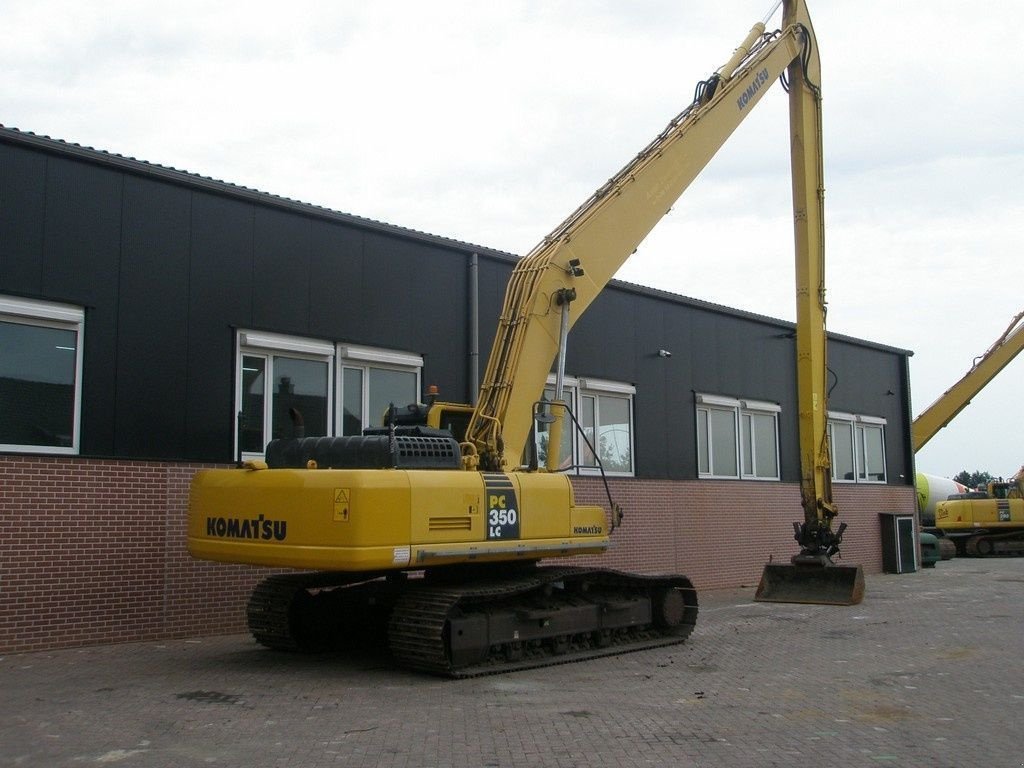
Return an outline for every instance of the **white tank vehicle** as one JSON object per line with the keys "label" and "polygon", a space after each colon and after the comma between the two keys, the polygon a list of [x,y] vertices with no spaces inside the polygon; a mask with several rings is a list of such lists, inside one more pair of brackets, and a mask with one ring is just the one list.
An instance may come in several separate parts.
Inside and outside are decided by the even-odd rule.
{"label": "white tank vehicle", "polygon": [[931,527],[935,525],[935,509],[938,502],[945,501],[952,495],[967,493],[969,489],[957,481],[947,478],[917,471],[916,478],[916,487],[920,524],[925,527]]}

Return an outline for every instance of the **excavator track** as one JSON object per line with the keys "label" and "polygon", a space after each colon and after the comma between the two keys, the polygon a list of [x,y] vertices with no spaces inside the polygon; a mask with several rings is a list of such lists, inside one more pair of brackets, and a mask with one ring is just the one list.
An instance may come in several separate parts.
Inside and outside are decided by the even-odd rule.
{"label": "excavator track", "polygon": [[421,578],[377,574],[300,573],[270,576],[257,586],[250,599],[247,612],[249,628],[256,641],[274,650],[313,653],[356,647],[380,647],[386,642],[396,664],[410,669],[447,677],[462,678],[578,661],[683,642],[693,632],[698,610],[696,592],[686,576],[650,576],[574,567],[542,567],[487,574],[443,573]]}
{"label": "excavator track", "polygon": [[423,583],[412,585],[396,602],[389,622],[388,641],[394,660],[404,667],[441,676],[463,678],[559,664],[684,642],[694,629],[698,610],[696,594],[691,582],[684,576],[643,576],[604,570],[545,567],[524,575],[464,585]]}
{"label": "excavator track", "polygon": [[[361,603],[375,604],[370,592],[384,591],[385,581],[376,573],[350,574],[322,572],[274,575],[261,581],[251,594],[247,607],[248,628],[256,641],[270,649],[311,653],[330,650],[341,645],[361,617],[358,608]],[[358,627],[363,630],[370,629],[365,624]]]}
{"label": "excavator track", "polygon": [[988,533],[972,536],[958,543],[958,547],[962,547],[962,553],[967,556],[974,557],[1009,556],[1019,556],[1024,555],[1024,531],[1017,531],[998,533]]}

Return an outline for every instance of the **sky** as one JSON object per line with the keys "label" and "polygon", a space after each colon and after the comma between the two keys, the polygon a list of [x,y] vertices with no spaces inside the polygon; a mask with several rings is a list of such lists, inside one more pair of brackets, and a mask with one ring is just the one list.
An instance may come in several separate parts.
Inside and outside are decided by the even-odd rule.
{"label": "sky", "polygon": [[[482,1],[335,0],[320,2],[82,2],[0,0],[0,124],[156,163],[376,220],[524,255],[653,138],[692,98],[695,84],[719,68],[772,3],[768,0]],[[866,0],[809,4],[822,61],[826,203],[828,330],[911,351],[911,392],[915,416],[958,380],[1024,307],[1024,182],[1024,98],[1019,87],[1020,12],[1017,0],[993,0],[977,7],[958,0]],[[776,84],[618,274],[620,279],[781,319],[795,320],[786,95]],[[1009,477],[1024,463],[1023,354],[917,455],[918,470],[948,477],[965,468]]]}

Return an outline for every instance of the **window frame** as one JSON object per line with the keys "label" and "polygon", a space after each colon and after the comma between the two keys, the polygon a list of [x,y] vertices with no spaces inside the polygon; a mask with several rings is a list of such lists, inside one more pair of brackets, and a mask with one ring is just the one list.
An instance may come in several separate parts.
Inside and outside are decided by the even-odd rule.
{"label": "window frame", "polygon": [[[273,422],[273,394],[271,384],[274,379],[274,358],[280,357],[326,363],[327,382],[325,395],[327,411],[324,431],[331,435],[335,427],[334,398],[335,345],[329,342],[303,337],[267,332],[240,330],[236,334],[234,434],[233,438],[234,454],[244,460],[263,458],[266,446],[272,438]],[[262,447],[260,451],[240,451],[239,416],[242,409],[243,387],[243,360],[246,356],[263,358],[265,362],[264,375],[263,430]]]}
{"label": "window frame", "polygon": [[371,393],[369,385],[370,369],[395,371],[415,374],[414,396],[417,400],[422,390],[422,370],[424,361],[423,356],[415,353],[359,345],[339,344],[337,348],[336,362],[337,404],[334,427],[336,435],[345,435],[344,427],[345,409],[345,369],[361,370],[361,426],[359,434],[367,427]]}
{"label": "window frame", "polygon": [[[779,415],[782,410],[781,405],[766,401],[736,398],[703,393],[695,393],[696,462],[698,479],[724,479],[775,482],[781,482],[781,459],[779,447]],[[775,475],[757,475],[757,441],[748,441],[750,435],[745,426],[745,416],[768,416],[772,419]],[[737,471],[732,474],[715,473],[715,448],[714,431],[711,427],[712,412],[729,413],[733,424],[732,456]],[[708,460],[707,471],[701,469],[702,446],[706,446]],[[750,446],[749,471],[744,465],[744,445]],[[701,412],[706,413],[703,430],[701,424]],[[754,425],[755,421],[752,417],[749,424]]]}
{"label": "window frame", "polygon": [[84,308],[72,304],[0,295],[0,321],[16,324],[75,332],[76,336],[74,375],[74,397],[70,446],[51,446],[30,444],[0,443],[0,453],[26,453],[76,455],[80,454],[85,316]]}
{"label": "window frame", "polygon": [[[602,395],[626,399],[628,411],[628,434],[629,470],[614,470],[604,469],[605,475],[619,477],[634,477],[636,472],[635,451],[635,399],[636,389],[635,385],[616,381],[582,377],[577,379],[576,395],[577,399],[575,414],[581,419],[583,399],[587,397],[594,397],[594,422],[595,436],[599,443],[600,417],[600,399]],[[578,439],[574,428],[574,461],[580,475],[601,475],[601,466],[595,457],[593,466],[582,464],[582,441]],[[595,443],[593,447],[599,453],[599,444]]]}
{"label": "window frame", "polygon": [[[883,485],[888,482],[887,459],[885,444],[885,429],[888,423],[885,418],[867,415],[828,411],[828,427],[832,481],[847,484],[866,484]],[[853,468],[852,479],[836,477],[835,449],[838,442],[835,438],[836,428],[840,424],[850,432],[850,449]],[[879,437],[881,468],[881,479],[870,479],[867,470],[872,467],[863,465],[868,463],[869,454],[867,440],[868,430],[873,432],[877,430]]]}
{"label": "window frame", "polygon": [[[563,440],[568,434],[569,442],[569,464],[558,471],[566,471],[578,474],[578,451],[579,436],[571,417],[566,417],[563,423]],[[568,409],[578,418],[577,395],[580,381],[574,376],[563,376],[563,392]],[[549,374],[541,398],[549,403],[553,401],[547,397],[549,389],[553,396],[556,379],[555,374]],[[534,422],[532,432],[535,448],[540,466],[544,467],[545,461],[540,458],[540,439],[537,422]]]}
{"label": "window frame", "polygon": [[[635,429],[635,385],[623,382],[585,377],[565,376],[563,382],[565,401],[582,428],[583,398],[593,397],[595,402],[595,428],[600,419],[600,407],[599,400],[602,395],[622,398],[627,401],[629,440],[629,470],[612,470],[605,468],[604,472],[607,476],[620,477],[635,477],[636,473],[635,446],[636,442]],[[600,475],[602,470],[595,460],[594,466],[582,464],[583,452],[586,447],[579,435],[572,420],[568,418],[562,428],[571,434],[571,465],[564,470],[580,475]],[[545,393],[555,386],[556,378],[554,374],[549,374],[545,386]],[[534,429],[535,445],[539,446],[539,439]]]}

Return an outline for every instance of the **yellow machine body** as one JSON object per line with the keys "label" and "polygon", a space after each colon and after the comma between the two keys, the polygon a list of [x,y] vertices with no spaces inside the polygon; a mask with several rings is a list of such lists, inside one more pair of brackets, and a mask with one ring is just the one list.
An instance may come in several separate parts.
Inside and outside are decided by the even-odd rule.
{"label": "yellow machine body", "polygon": [[975,491],[952,495],[945,501],[938,502],[935,507],[935,530],[955,544],[959,555],[986,556],[996,554],[1024,555],[1024,466],[1014,476],[1008,479],[989,482],[984,491]]}
{"label": "yellow machine body", "polygon": [[524,560],[604,552],[609,546],[609,533],[603,508],[575,505],[572,487],[567,476],[547,473],[484,473],[449,470],[356,469],[352,470],[258,469],[201,470],[191,484],[188,547],[191,554],[202,559],[267,566],[350,572],[405,570],[460,563]]}
{"label": "yellow machine body", "polygon": [[1013,498],[957,499],[940,502],[936,505],[936,527],[945,532],[972,531],[979,528],[983,528],[995,531],[1003,529],[1008,530],[1018,530],[1024,528],[1024,498]]}

